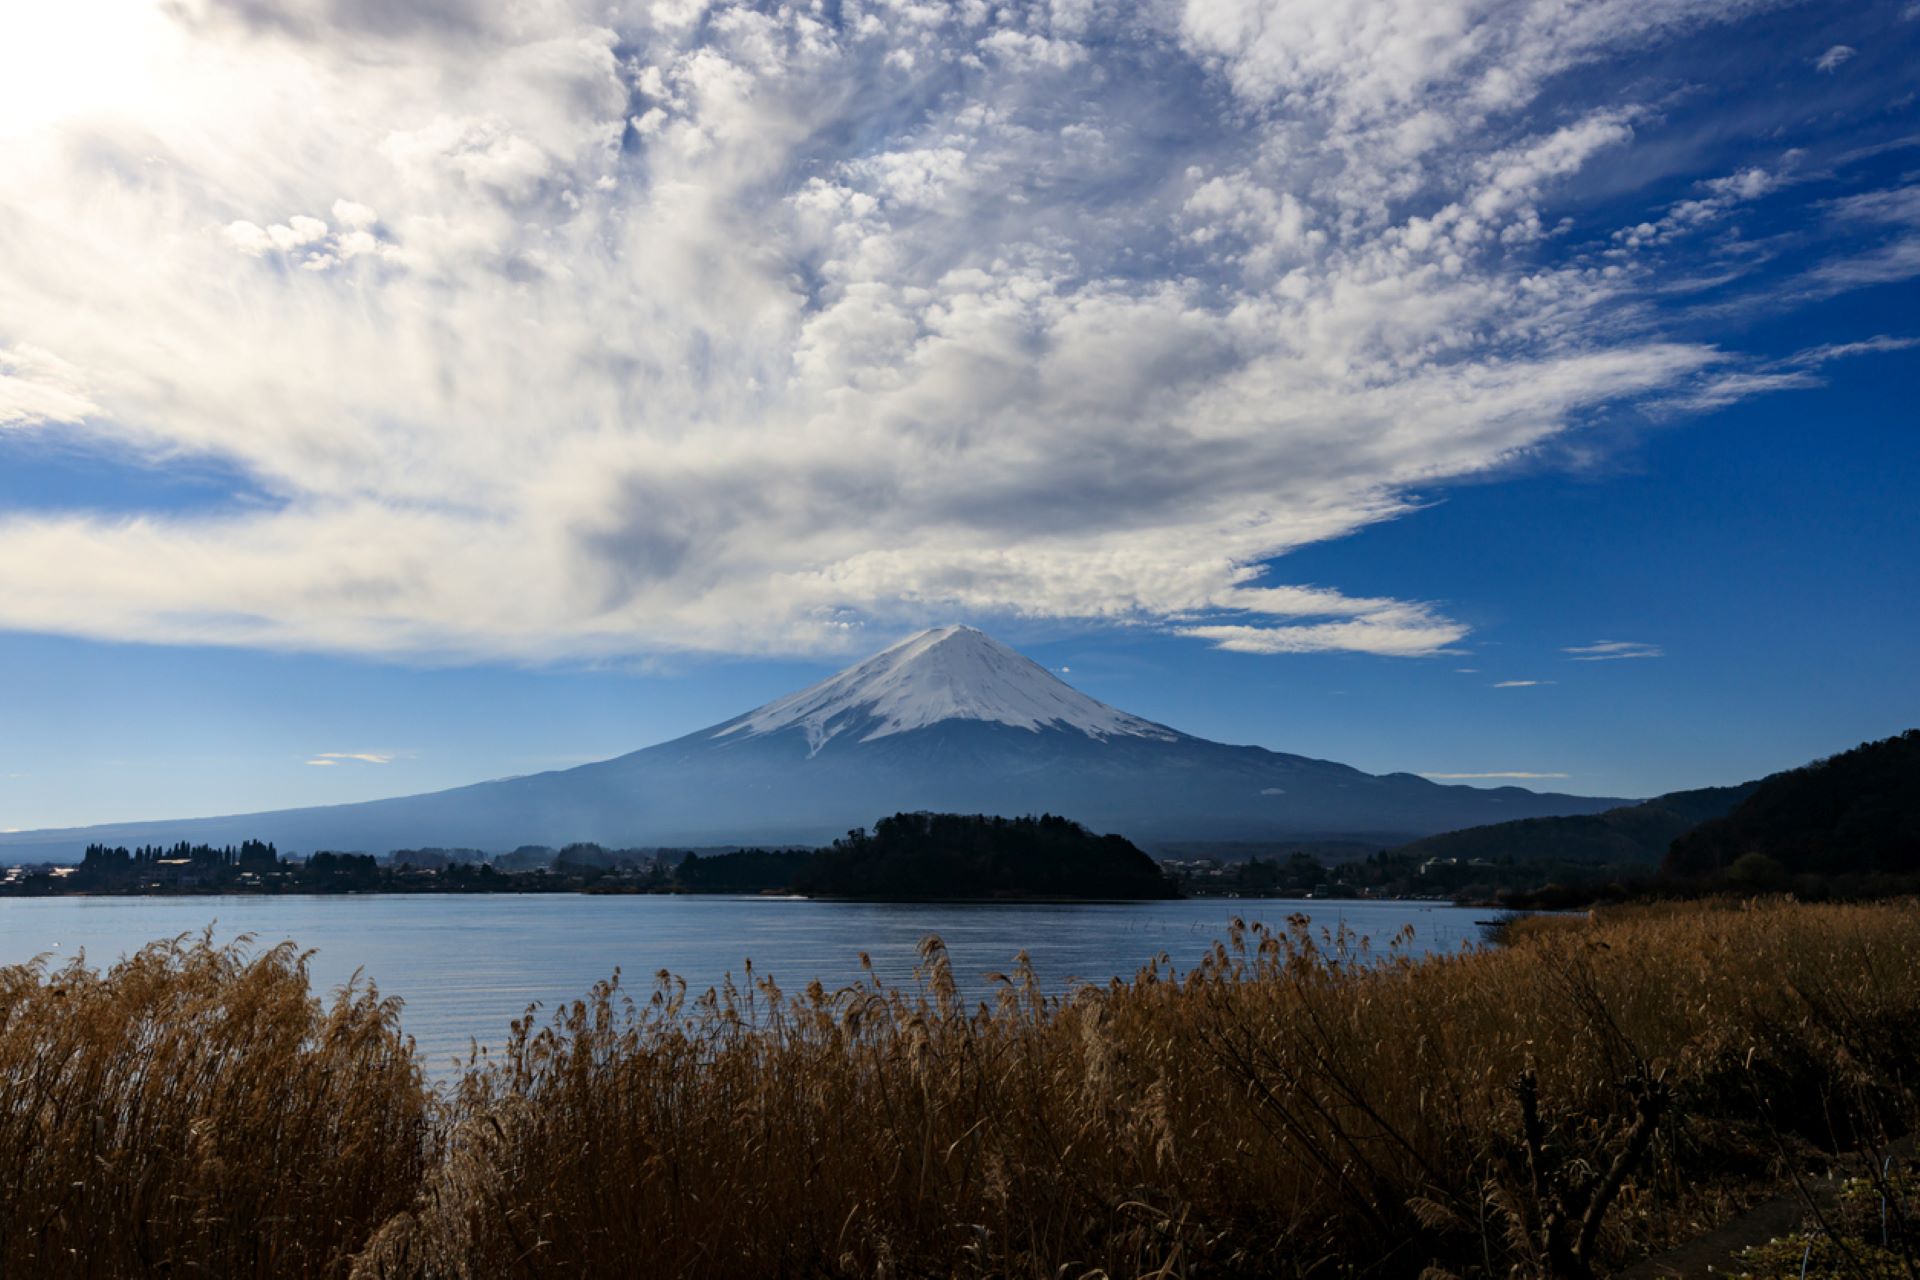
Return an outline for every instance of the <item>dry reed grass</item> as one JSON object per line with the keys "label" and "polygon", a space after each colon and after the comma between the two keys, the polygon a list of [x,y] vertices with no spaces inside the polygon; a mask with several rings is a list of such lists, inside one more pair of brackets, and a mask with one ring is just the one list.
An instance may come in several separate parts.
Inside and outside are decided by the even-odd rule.
{"label": "dry reed grass", "polygon": [[228,1277],[345,1275],[354,1254],[380,1222],[409,1205],[432,1158],[431,1102],[409,1042],[399,1033],[397,1002],[383,1001],[370,985],[342,992],[329,1009],[311,996],[304,959],[288,944],[250,956],[242,947],[216,948],[204,938],[156,943],[100,975],[78,960],[57,969],[41,963],[0,969],[0,1275],[129,1277],[188,1272]]}
{"label": "dry reed grass", "polygon": [[[164,1148],[189,1113],[252,1136],[214,1135],[236,1175],[198,1175],[186,1197],[204,1211],[239,1173],[335,1204],[285,1227],[275,1257],[283,1274],[321,1274],[353,1251],[355,1276],[752,1275],[1004,1276],[1594,1274],[1691,1232],[1811,1153],[1876,1140],[1911,1123],[1920,1050],[1920,907],[1770,904],[1611,910],[1583,923],[1526,929],[1506,948],[1426,961],[1307,930],[1237,930],[1198,970],[1177,979],[1151,967],[1131,982],[1049,998],[1023,966],[998,981],[990,1004],[963,1006],[938,940],[928,940],[919,988],[782,991],[766,979],[696,997],[663,975],[651,998],[631,1000],[611,981],[543,1026],[522,1020],[501,1053],[475,1061],[444,1098],[429,1098],[407,1058],[367,1051],[297,1088],[264,1084],[284,1110],[308,1088],[334,1090],[335,1128],[290,1130],[267,1148],[270,1126],[203,1080],[172,1125],[129,1130]],[[180,1270],[237,1257],[222,1230],[143,1224],[154,1202],[92,1197],[69,1220],[93,1236],[150,1235]],[[41,1012],[0,1024],[0,1063],[80,1042],[48,1004],[58,976],[13,970],[0,985],[0,1012],[25,1002]],[[149,964],[244,979],[249,965],[207,948],[159,953]],[[86,1075],[85,1107],[115,1115],[136,1101],[127,1071]],[[68,1139],[37,1166],[48,1184],[87,1169],[80,1126],[51,1122]],[[354,1162],[381,1192],[382,1212],[346,1212],[332,1172]],[[224,1059],[242,1073],[328,1043],[309,1020],[270,1054]],[[383,1045],[398,1038],[370,996],[335,1010]],[[114,1158],[140,1168],[164,1165],[159,1153],[121,1143]],[[90,1034],[79,1056],[143,1057]],[[8,1250],[26,1222],[9,1203],[0,1212]],[[30,1158],[11,1132],[0,1158]]]}

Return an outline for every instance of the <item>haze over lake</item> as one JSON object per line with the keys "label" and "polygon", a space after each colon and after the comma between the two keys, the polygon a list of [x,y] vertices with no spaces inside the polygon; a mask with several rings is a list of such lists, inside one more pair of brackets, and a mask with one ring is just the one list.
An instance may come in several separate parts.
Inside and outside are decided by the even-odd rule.
{"label": "haze over lake", "polygon": [[1478,942],[1481,911],[1429,903],[1209,899],[1123,904],[935,905],[825,902],[761,897],[578,896],[563,895],[96,898],[0,899],[0,965],[44,956],[57,963],[82,952],[98,968],[152,940],[214,927],[219,940],[250,933],[263,947],[289,938],[314,951],[310,970],[315,990],[327,995],[360,972],[406,1002],[402,1020],[432,1071],[441,1072],[475,1040],[498,1046],[511,1020],[538,1001],[544,1016],[620,968],[629,995],[647,998],[661,968],[682,976],[695,993],[744,972],[743,959],[793,993],[816,977],[831,988],[859,980],[861,951],[888,984],[910,984],[919,941],[932,932],[945,940],[964,994],[972,1000],[989,995],[988,973],[1007,970],[1023,948],[1049,990],[1129,976],[1162,952],[1182,971],[1196,963],[1236,916],[1282,929],[1290,914],[1308,914],[1317,930],[1345,924],[1383,950],[1404,927],[1412,926],[1415,953],[1450,951]]}

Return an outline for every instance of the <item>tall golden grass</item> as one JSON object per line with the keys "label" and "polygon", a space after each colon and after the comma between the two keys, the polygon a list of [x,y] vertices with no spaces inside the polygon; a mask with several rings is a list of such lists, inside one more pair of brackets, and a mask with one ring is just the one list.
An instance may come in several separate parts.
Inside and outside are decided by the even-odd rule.
{"label": "tall golden grass", "polygon": [[311,996],[304,961],[288,944],[250,956],[241,948],[216,948],[205,939],[156,943],[100,975],[77,961],[56,970],[37,964],[0,969],[0,1275],[128,1277],[189,1272],[221,1276],[345,1275],[353,1255],[382,1222],[408,1206],[436,1153],[433,1104],[410,1044],[397,1030],[398,1003],[382,1000],[370,985],[343,992],[328,1010]]}
{"label": "tall golden grass", "polygon": [[662,975],[651,996],[632,999],[612,980],[541,1027],[529,1018],[442,1092],[424,1086],[392,1015],[369,991],[313,1005],[290,951],[253,958],[200,943],[155,948],[104,977],[16,968],[0,979],[0,1100],[7,1197],[0,1205],[0,1268],[7,1274],[132,1274],[145,1270],[374,1277],[878,1275],[1056,1276],[1596,1274],[1700,1229],[1821,1151],[1875,1144],[1912,1123],[1920,1048],[1920,907],[1770,904],[1646,907],[1514,930],[1512,946],[1428,961],[1308,929],[1236,930],[1200,968],[1050,998],[1023,966],[999,978],[988,1004],[963,1004],[938,940],[928,940],[919,987],[781,990],[768,978],[698,996]]}

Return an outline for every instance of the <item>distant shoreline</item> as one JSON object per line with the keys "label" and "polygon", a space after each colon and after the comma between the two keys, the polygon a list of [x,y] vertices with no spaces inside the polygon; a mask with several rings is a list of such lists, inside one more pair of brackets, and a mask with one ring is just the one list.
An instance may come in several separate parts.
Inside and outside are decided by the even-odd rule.
{"label": "distant shoreline", "polygon": [[1138,905],[1170,901],[1349,903],[1397,903],[1455,907],[1483,906],[1439,897],[1395,896],[1314,896],[1282,893],[1266,894],[1201,893],[1178,898],[1031,896],[1003,895],[987,897],[921,896],[862,896],[624,888],[602,889],[560,885],[545,888],[529,886],[471,889],[446,887],[362,888],[329,890],[306,887],[259,889],[220,887],[142,891],[85,890],[34,892],[0,890],[0,902],[75,898],[144,900],[237,898],[244,899],[298,898],[469,897],[525,896],[638,897],[812,902],[851,905],[918,905],[931,906]]}

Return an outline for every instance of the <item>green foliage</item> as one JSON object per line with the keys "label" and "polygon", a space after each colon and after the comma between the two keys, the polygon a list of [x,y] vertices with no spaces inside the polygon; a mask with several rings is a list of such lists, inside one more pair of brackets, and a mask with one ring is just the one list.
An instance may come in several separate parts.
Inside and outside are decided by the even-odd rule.
{"label": "green foliage", "polygon": [[1789,872],[1777,861],[1757,851],[1740,856],[1727,871],[1725,879],[1728,886],[1738,891],[1752,893],[1785,891],[1790,884]]}
{"label": "green foliage", "polygon": [[900,899],[1002,898],[1006,897],[1134,899],[1169,898],[1179,895],[1152,859],[1121,836],[1093,834],[1077,823],[1052,815],[1007,818],[978,815],[903,813],[879,821],[871,834],[859,829],[817,853],[794,883],[800,891],[821,896]]}
{"label": "green foliage", "polygon": [[203,867],[271,867],[277,863],[278,853],[274,844],[250,839],[237,846],[230,845],[218,847],[182,841],[171,846],[145,845],[133,848],[92,843],[84,851],[81,869],[96,876],[105,876],[151,868],[163,863],[185,863]]}
{"label": "green foliage", "polygon": [[565,874],[593,870],[603,871],[638,866],[650,860],[647,854],[637,849],[608,849],[597,843],[576,841],[561,848],[552,860],[553,870]]}
{"label": "green foliage", "polygon": [[[1633,899],[1704,896],[1719,893],[1791,893],[1804,899],[1889,897],[1920,892],[1920,729],[1740,787],[1676,793],[1636,806],[1585,817],[1528,820],[1449,833],[1394,850],[1390,857],[1476,854],[1474,861],[1511,865],[1511,879],[1532,878],[1532,884],[1505,887],[1500,902],[1519,908],[1557,909]],[[1671,842],[1657,876],[1643,865],[1663,839]],[[1599,860],[1630,854],[1628,864],[1601,865]]]}
{"label": "green foliage", "polygon": [[1801,1277],[1865,1280],[1910,1280],[1920,1269],[1920,1182],[1910,1162],[1899,1168],[1893,1158],[1869,1163],[1869,1175],[1846,1178],[1829,1205],[1817,1213],[1809,1213],[1801,1230],[1742,1251],[1738,1258],[1738,1274],[1751,1280],[1797,1280]]}
{"label": "green foliage", "polygon": [[1225,879],[1232,891],[1250,896],[1267,895],[1298,895],[1310,892],[1328,880],[1328,869],[1307,853],[1294,853],[1282,860],[1271,860],[1255,857],[1234,867]]}
{"label": "green foliage", "polygon": [[1464,829],[1415,841],[1394,851],[1398,855],[1414,858],[1447,858],[1620,867],[1656,867],[1675,838],[1704,821],[1728,813],[1760,784],[1751,782],[1738,786],[1670,793],[1638,805],[1624,806],[1597,814],[1525,819]]}
{"label": "green foliage", "polygon": [[703,857],[696,853],[689,853],[675,870],[673,880],[675,886],[690,892],[753,893],[791,889],[815,856],[807,851],[769,851],[756,849]]}
{"label": "green foliage", "polygon": [[314,854],[307,860],[304,869],[308,878],[331,879],[371,882],[379,877],[379,867],[377,861],[372,855],[321,851]]}
{"label": "green foliage", "polygon": [[1913,730],[1768,778],[1727,816],[1705,823],[1674,842],[1665,866],[1670,875],[1712,876],[1732,868],[1745,854],[1764,854],[1792,874],[1912,876],[1920,873],[1920,730]]}

